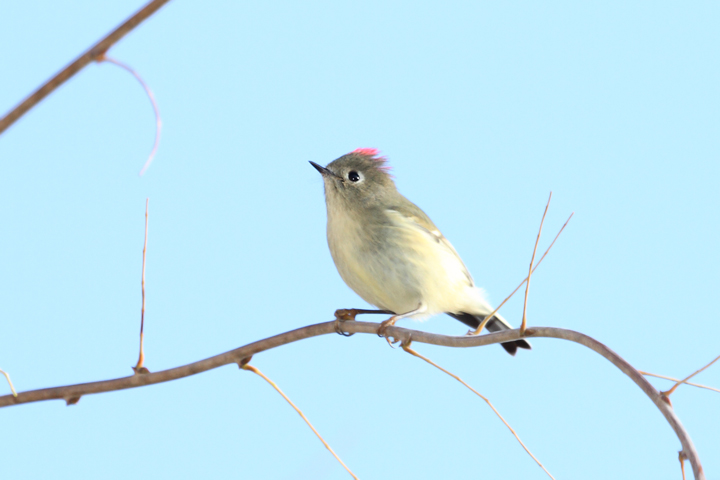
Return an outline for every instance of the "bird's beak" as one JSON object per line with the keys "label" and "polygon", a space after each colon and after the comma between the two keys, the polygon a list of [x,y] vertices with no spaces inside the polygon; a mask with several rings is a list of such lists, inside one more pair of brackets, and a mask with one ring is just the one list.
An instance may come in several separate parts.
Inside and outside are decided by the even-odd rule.
{"label": "bird's beak", "polygon": [[324,176],[328,176],[335,177],[342,179],[342,178],[330,170],[312,161],[308,162],[319,172]]}

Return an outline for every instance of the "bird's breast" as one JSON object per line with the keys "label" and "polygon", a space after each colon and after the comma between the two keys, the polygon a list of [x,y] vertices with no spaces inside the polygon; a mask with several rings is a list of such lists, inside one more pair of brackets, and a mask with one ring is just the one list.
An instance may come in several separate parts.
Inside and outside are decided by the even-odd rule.
{"label": "bird's breast", "polygon": [[380,211],[360,211],[343,208],[336,208],[328,203],[328,225],[327,234],[329,247],[337,269],[346,284],[367,302],[380,308],[400,313],[415,309],[422,298],[418,282],[418,277],[402,246],[399,231],[391,226],[387,217]]}

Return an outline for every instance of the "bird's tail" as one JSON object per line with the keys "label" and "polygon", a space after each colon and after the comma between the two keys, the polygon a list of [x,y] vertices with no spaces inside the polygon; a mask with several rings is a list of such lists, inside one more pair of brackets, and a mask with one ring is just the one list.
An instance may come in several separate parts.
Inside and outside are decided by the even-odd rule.
{"label": "bird's tail", "polygon": [[[476,315],[465,313],[447,313],[452,317],[458,320],[473,329],[477,329],[485,318],[483,315]],[[488,332],[498,332],[514,328],[499,314],[495,313],[490,321],[486,325]],[[528,349],[532,348],[530,343],[523,339],[513,341],[500,344],[508,353],[514,356],[518,348]]]}

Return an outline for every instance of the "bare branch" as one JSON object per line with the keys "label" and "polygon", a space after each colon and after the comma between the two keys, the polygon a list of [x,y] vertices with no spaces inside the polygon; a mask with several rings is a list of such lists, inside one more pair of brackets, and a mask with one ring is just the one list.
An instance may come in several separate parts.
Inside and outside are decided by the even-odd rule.
{"label": "bare branch", "polygon": [[642,375],[654,377],[682,383],[692,386],[713,391],[720,393],[720,389],[704,385],[694,383],[683,380],[677,379],[672,377],[660,375],[638,370]]}
{"label": "bare branch", "polygon": [[49,80],[4,116],[0,121],[0,135],[22,116],[56,89],[86,66],[102,55],[113,45],[170,0],[152,0],[118,27]]}
{"label": "bare branch", "polygon": [[538,245],[541,235],[544,222],[550,203],[552,196],[552,191],[551,191],[542,217],[532,255],[529,267],[529,271],[526,282],[526,287],[523,310],[522,321],[520,329],[523,334],[525,332],[527,323],[527,306],[528,298],[531,276],[533,272],[533,265]]}
{"label": "bare branch", "polygon": [[[236,364],[249,356],[296,341],[325,334],[335,333],[335,320],[307,326],[258,341],[218,355],[183,366],[144,375],[137,375],[110,380],[35,390],[18,393],[17,398],[10,395],[0,396],[0,407],[54,399],[73,400],[85,395],[139,387],[182,378],[232,363]],[[704,480],[705,478],[697,452],[691,439],[665,396],[655,389],[650,382],[625,360],[605,345],[586,335],[570,330],[551,327],[531,327],[526,330],[525,337],[552,338],[567,340],[583,345],[604,357],[634,381],[659,409],[680,440],[684,454],[691,463],[696,480]],[[387,336],[399,341],[410,341],[450,347],[467,348],[514,341],[523,337],[518,329],[477,336],[447,336],[393,326],[387,328]],[[375,335],[380,324],[369,322],[347,321],[341,327],[348,333],[363,333]]]}
{"label": "bare branch", "polygon": [[141,318],[140,339],[139,356],[138,361],[135,367],[132,367],[136,374],[146,374],[150,372],[144,365],[144,326],[145,304],[145,281],[146,259],[148,232],[148,220],[149,198],[146,198],[145,228],[144,242],[142,260],[142,270],[141,285],[142,295]]}
{"label": "bare branch", "polygon": [[543,465],[527,447],[515,431],[494,406],[487,397],[481,394],[464,381],[461,378],[435,363],[429,359],[410,348],[410,342],[401,344],[404,351],[416,357],[421,359],[455,379],[487,403],[487,404],[510,431],[526,452],[545,472],[551,479],[556,480]]}
{"label": "bare branch", "polygon": [[[467,333],[471,335],[479,335],[488,322],[511,297],[529,280],[527,276],[516,288],[511,294],[507,296],[493,312],[485,317],[476,330]],[[573,216],[575,212],[572,212],[564,224],[558,232],[548,248],[546,250],[543,255],[532,270],[533,273],[537,269],[551,249],[570,220]]]}
{"label": "bare branch", "polygon": [[151,151],[139,174],[140,177],[147,171],[158,149],[162,127],[162,121],[159,109],[152,90],[138,73],[128,65],[105,54],[101,54],[96,61],[101,62],[108,62],[121,68],[133,75],[143,88],[151,103],[154,112],[156,123],[155,140]]}
{"label": "bare branch", "polygon": [[712,365],[717,361],[720,360],[720,355],[714,359],[706,365],[685,378],[677,381],[677,383],[669,390],[662,393],[668,397],[672,394],[679,385],[685,382],[699,373],[703,371]]}
{"label": "bare branch", "polygon": [[0,369],[0,374],[2,374],[5,378],[10,387],[13,396],[17,398],[17,393],[15,389],[8,373]]}
{"label": "bare branch", "polygon": [[682,480],[686,480],[684,464],[684,462],[686,459],[685,455],[683,451],[678,452],[678,458],[680,463],[682,476]]}
{"label": "bare branch", "polygon": [[303,413],[276,384],[265,375],[257,368],[248,364],[250,358],[247,358],[239,363],[240,368],[254,373],[258,375],[262,378],[274,388],[292,407],[302,418],[333,456],[346,470],[355,480],[359,479],[347,466],[334,451],[318,432]]}

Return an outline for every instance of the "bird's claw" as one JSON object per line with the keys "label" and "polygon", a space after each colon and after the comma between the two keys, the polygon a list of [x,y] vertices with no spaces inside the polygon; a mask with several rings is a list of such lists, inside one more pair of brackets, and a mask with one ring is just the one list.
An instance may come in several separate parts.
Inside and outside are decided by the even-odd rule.
{"label": "bird's claw", "polygon": [[352,332],[347,332],[343,330],[341,326],[341,322],[345,322],[338,319],[336,319],[334,327],[336,332],[340,335],[347,337],[354,335],[354,333]]}
{"label": "bird's claw", "polygon": [[399,347],[402,347],[402,339],[398,339],[395,337],[391,335],[392,336],[386,336],[384,337],[390,347],[394,349],[399,348],[395,345],[399,343],[400,343]]}
{"label": "bird's claw", "polygon": [[382,322],[381,322],[380,326],[377,331],[377,335],[380,337],[387,337],[386,334],[387,328],[388,328],[394,325],[397,319],[395,316],[394,316],[389,319]]}

